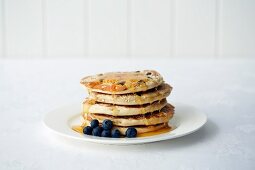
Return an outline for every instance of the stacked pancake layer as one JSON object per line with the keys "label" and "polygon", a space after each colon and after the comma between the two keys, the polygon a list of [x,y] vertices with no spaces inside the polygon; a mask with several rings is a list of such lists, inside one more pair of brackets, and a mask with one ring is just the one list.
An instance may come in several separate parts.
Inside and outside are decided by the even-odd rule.
{"label": "stacked pancake layer", "polygon": [[162,76],[157,72],[153,70],[143,70],[145,71],[125,72],[114,72],[85,77],[81,80],[81,84],[87,88],[89,92],[89,96],[83,103],[83,110],[82,115],[84,119],[84,124],[88,124],[91,120],[96,119],[101,123],[106,119],[112,120],[114,126],[119,129],[122,134],[125,134],[126,129],[129,127],[133,127],[137,129],[138,134],[158,130],[167,126],[169,121],[173,116],[174,112],[174,108],[171,104],[167,103],[166,97],[170,95],[172,87],[164,82]]}

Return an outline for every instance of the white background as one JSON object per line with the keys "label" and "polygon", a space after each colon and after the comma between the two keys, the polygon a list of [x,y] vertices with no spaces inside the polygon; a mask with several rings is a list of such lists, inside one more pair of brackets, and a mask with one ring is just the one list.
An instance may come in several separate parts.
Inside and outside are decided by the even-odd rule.
{"label": "white background", "polygon": [[235,57],[244,58],[255,57],[255,0],[0,0],[0,58],[50,58],[55,57],[59,58],[104,57],[151,57],[155,56],[162,57],[178,57],[225,58]]}

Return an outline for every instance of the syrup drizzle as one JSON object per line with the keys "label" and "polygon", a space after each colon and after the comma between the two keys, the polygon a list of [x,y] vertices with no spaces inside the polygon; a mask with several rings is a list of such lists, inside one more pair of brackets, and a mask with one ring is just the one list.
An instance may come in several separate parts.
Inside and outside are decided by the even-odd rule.
{"label": "syrup drizzle", "polygon": [[172,128],[168,126],[166,127],[165,127],[155,131],[143,133],[142,134],[138,134],[137,137],[148,137],[162,134],[170,132],[172,129]]}
{"label": "syrup drizzle", "polygon": [[83,129],[84,127],[83,126],[75,125],[76,126],[72,126],[72,130],[73,130],[79,133],[83,133]]}

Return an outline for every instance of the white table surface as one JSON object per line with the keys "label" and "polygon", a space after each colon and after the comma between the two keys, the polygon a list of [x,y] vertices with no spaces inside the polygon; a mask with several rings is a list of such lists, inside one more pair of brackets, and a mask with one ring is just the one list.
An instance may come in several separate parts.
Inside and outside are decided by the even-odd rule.
{"label": "white table surface", "polygon": [[[38,60],[28,61],[0,60],[0,170],[17,169],[92,169],[109,169],[113,170],[132,169],[169,169],[255,169],[255,110],[255,60],[187,60],[136,60],[132,58],[128,60],[119,60],[115,61],[110,59],[94,60]],[[83,76],[101,72],[121,70],[138,70],[146,68],[155,69],[162,73],[166,81],[170,83],[174,88],[169,98],[170,103],[182,102],[196,107],[206,113],[209,119],[205,127],[193,134],[177,139],[148,144],[131,146],[114,146],[73,142],[56,136],[43,126],[42,121],[44,114],[60,106],[75,102],[81,102],[87,94],[85,90],[80,86],[79,81]]]}

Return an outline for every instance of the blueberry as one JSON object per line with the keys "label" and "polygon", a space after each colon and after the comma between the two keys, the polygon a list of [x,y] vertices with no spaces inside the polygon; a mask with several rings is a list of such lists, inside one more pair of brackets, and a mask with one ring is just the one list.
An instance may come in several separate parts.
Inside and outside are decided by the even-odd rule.
{"label": "blueberry", "polygon": [[99,126],[99,121],[97,119],[93,119],[90,124],[91,124],[91,126],[93,129],[98,126]]}
{"label": "blueberry", "polygon": [[111,134],[113,138],[120,138],[120,134],[121,135],[119,130],[117,129],[113,129]]}
{"label": "blueberry", "polygon": [[102,127],[98,126],[94,128],[93,127],[92,134],[94,136],[101,136],[102,131],[103,131]]}
{"label": "blueberry", "polygon": [[103,130],[101,136],[104,137],[111,137],[111,131],[109,130]]}
{"label": "blueberry", "polygon": [[111,130],[113,125],[112,121],[107,119],[105,119],[102,124],[103,129],[107,130]]}
{"label": "blueberry", "polygon": [[131,138],[136,137],[137,133],[137,130],[136,129],[131,127],[132,128],[128,128],[126,131],[126,137]]}
{"label": "blueberry", "polygon": [[86,126],[83,130],[83,133],[89,135],[93,134],[92,133],[92,128],[90,126]]}

